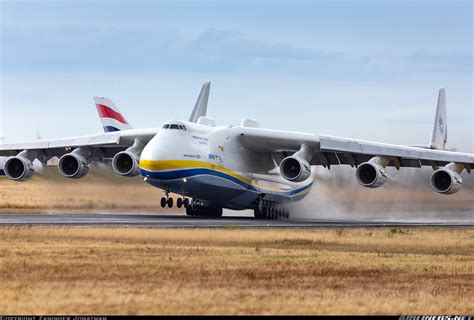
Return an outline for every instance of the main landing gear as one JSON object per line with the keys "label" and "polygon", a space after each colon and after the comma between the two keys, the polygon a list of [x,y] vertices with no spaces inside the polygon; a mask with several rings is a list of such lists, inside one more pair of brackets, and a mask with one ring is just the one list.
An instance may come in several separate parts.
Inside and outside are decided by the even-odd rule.
{"label": "main landing gear", "polygon": [[222,208],[209,207],[205,206],[198,200],[193,200],[187,208],[186,206],[186,214],[189,216],[197,216],[216,217],[221,217],[223,212]]}
{"label": "main landing gear", "polygon": [[260,219],[288,219],[289,217],[289,209],[287,208],[282,207],[278,206],[278,204],[274,202],[262,200],[258,204],[258,205],[254,210],[254,214],[255,218]]}

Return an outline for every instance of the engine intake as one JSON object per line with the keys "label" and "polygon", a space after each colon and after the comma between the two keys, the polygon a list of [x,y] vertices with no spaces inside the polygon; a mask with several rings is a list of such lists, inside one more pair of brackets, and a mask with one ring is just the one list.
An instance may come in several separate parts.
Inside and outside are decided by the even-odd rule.
{"label": "engine intake", "polygon": [[462,180],[461,176],[457,173],[451,170],[444,168],[438,170],[433,173],[430,180],[432,188],[435,191],[442,194],[451,194],[455,193],[461,189],[462,185]]}
{"label": "engine intake", "polygon": [[300,182],[306,180],[311,174],[311,167],[307,161],[295,156],[291,156],[282,160],[280,167],[280,172],[282,176],[286,179],[290,181],[296,182]]}
{"label": "engine intake", "polygon": [[112,161],[112,167],[116,173],[122,176],[137,176],[139,173],[139,157],[135,153],[127,151],[118,152],[114,157]]}
{"label": "engine intake", "polygon": [[10,157],[5,161],[4,168],[5,175],[9,178],[13,180],[21,181],[25,181],[29,179],[33,176],[34,172],[33,166],[32,162],[28,159],[23,157],[17,156],[13,156],[15,157]]}
{"label": "engine intake", "polygon": [[89,169],[87,160],[82,156],[78,154],[74,153],[70,153],[63,155],[60,159],[59,163],[58,168],[61,174],[65,177],[69,178],[78,179],[84,177],[88,173]]}
{"label": "engine intake", "polygon": [[366,187],[371,188],[375,188],[384,185],[387,179],[387,175],[385,169],[381,166],[375,163],[369,162],[365,162],[360,165],[357,169],[356,174],[357,179],[359,184]]}

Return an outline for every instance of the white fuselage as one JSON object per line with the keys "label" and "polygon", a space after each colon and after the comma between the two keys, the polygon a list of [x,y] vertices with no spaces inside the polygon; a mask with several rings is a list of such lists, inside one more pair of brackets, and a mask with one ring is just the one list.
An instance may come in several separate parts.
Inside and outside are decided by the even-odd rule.
{"label": "white fuselage", "polygon": [[281,177],[271,154],[254,152],[241,145],[239,138],[240,134],[239,127],[216,127],[181,121],[167,122],[141,153],[140,164],[140,173],[148,183],[164,190],[201,200],[207,205],[235,209],[247,209],[254,208],[259,200],[266,200],[279,203],[298,200],[304,197],[309,191],[313,183],[315,175],[313,171],[309,179],[302,182],[291,182]]}

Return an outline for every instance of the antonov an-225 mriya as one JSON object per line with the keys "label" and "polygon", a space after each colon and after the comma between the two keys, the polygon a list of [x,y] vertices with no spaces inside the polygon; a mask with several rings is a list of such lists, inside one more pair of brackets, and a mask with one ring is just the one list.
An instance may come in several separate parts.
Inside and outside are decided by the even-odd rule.
{"label": "antonov an-225 mriya", "polygon": [[[431,142],[426,148],[396,145],[304,133],[264,129],[254,120],[243,119],[240,126],[217,126],[212,119],[202,116],[195,121],[166,121],[159,130],[130,129],[68,139],[0,145],[0,156],[9,156],[4,162],[4,172],[7,177],[14,180],[26,180],[34,174],[32,162],[36,159],[44,163],[54,156],[59,157],[59,173],[68,178],[80,178],[87,174],[89,164],[93,161],[112,160],[113,169],[122,176],[135,176],[140,174],[146,182],[163,190],[165,195],[161,200],[161,206],[173,207],[173,199],[169,197],[169,193],[179,194],[176,205],[180,207],[185,206],[187,215],[221,216],[223,208],[238,210],[253,209],[256,218],[288,218],[289,214],[286,204],[303,198],[310,191],[315,179],[315,167],[320,166],[349,165],[357,168],[355,175],[361,185],[370,188],[382,187],[387,179],[386,167],[416,167],[429,166],[434,169],[430,182],[433,190],[442,194],[452,194],[460,190],[462,184],[461,173],[465,170],[470,173],[474,165],[474,154],[446,151],[447,134],[445,89],[440,89]],[[195,107],[191,120],[197,116]],[[113,117],[115,112],[106,113]]]}

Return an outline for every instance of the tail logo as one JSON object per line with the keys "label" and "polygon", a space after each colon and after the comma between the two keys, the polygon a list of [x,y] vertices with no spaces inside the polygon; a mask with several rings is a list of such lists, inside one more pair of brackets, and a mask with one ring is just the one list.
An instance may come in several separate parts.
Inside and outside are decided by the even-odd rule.
{"label": "tail logo", "polygon": [[99,114],[101,118],[109,118],[114,119],[124,124],[128,124],[127,122],[121,114],[110,108],[106,106],[101,104],[97,104],[97,109]]}
{"label": "tail logo", "polygon": [[444,123],[442,118],[441,115],[438,119],[438,126],[440,131],[444,136]]}

